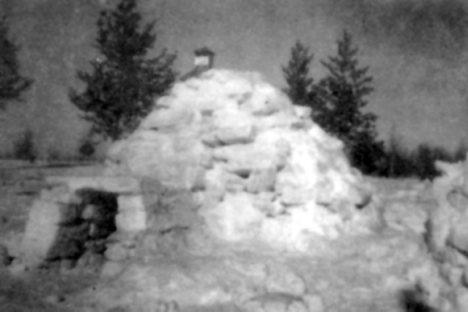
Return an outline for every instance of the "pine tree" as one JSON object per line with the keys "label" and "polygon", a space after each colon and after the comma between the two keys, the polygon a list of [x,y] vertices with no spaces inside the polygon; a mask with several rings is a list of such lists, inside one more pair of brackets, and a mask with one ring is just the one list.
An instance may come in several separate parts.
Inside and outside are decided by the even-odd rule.
{"label": "pine tree", "polygon": [[314,83],[313,78],[309,78],[309,71],[310,65],[313,59],[313,54],[309,54],[309,49],[299,41],[297,41],[291,50],[291,56],[287,65],[282,67],[283,73],[287,86],[284,90],[294,104],[309,106],[311,94],[313,90]]}
{"label": "pine tree", "polygon": [[366,96],[373,92],[371,85],[372,77],[368,75],[369,67],[359,67],[359,63],[357,58],[358,48],[353,46],[351,35],[345,30],[342,37],[337,42],[337,55],[329,57],[327,61],[322,61],[323,66],[327,69],[328,75],[319,82],[318,89],[320,100],[316,106],[318,117],[315,121],[327,131],[343,141],[349,154],[352,164],[366,173],[372,173],[378,170],[382,165],[383,153],[383,143],[378,141],[375,123],[377,119],[376,115],[361,111],[367,106]]}
{"label": "pine tree", "polygon": [[38,156],[38,152],[36,148],[33,131],[29,128],[26,128],[23,132],[20,137],[16,139],[13,143],[13,152],[15,159],[27,160],[32,163],[36,160]]}
{"label": "pine tree", "polygon": [[95,45],[103,56],[90,62],[93,70],[91,74],[78,70],[78,78],[86,84],[85,92],[79,93],[72,89],[70,93],[70,98],[73,104],[84,113],[81,117],[92,124],[91,131],[106,139],[116,140],[135,129],[141,119],[151,111],[155,99],[165,94],[175,81],[177,74],[172,68],[176,55],[167,53],[165,49],[155,58],[147,59],[146,55],[153,47],[157,37],[153,32],[155,21],[140,27],[142,16],[137,10],[136,0],[121,0],[115,9],[102,11],[97,22],[98,34]]}
{"label": "pine tree", "polygon": [[9,37],[9,29],[6,18],[4,16],[0,21],[0,110],[4,110],[8,102],[15,100],[21,100],[21,95],[32,85],[33,81],[30,79],[22,76],[19,72],[19,62],[17,56],[19,48],[16,44],[13,43]]}

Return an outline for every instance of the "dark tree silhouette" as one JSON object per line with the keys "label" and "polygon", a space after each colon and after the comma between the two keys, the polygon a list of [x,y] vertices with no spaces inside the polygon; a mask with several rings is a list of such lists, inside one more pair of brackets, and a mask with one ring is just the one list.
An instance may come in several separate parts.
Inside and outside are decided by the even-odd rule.
{"label": "dark tree silhouette", "polygon": [[340,139],[344,142],[352,164],[366,173],[376,173],[384,164],[384,149],[383,142],[377,140],[377,133],[375,123],[377,119],[376,115],[363,111],[367,104],[366,98],[373,90],[371,85],[372,77],[368,75],[369,67],[359,67],[359,63],[357,58],[358,48],[353,46],[351,35],[344,30],[342,37],[337,42],[337,55],[329,57],[327,61],[322,61],[323,66],[327,69],[328,73],[318,84],[319,99],[314,106],[317,118],[314,120],[327,131]]}
{"label": "dark tree silhouette", "polygon": [[0,21],[0,110],[4,110],[9,102],[16,100],[21,100],[21,95],[32,85],[33,80],[22,76],[19,71],[19,63],[17,55],[19,48],[15,43],[13,43],[9,36],[9,29],[6,18],[4,16]]}
{"label": "dark tree silhouette", "polygon": [[35,144],[34,139],[34,133],[30,128],[26,128],[21,135],[21,136],[16,139],[13,143],[13,154],[16,159],[27,160],[32,163],[37,159],[38,155],[38,151]]}
{"label": "dark tree silhouette", "polygon": [[311,101],[311,94],[313,91],[314,83],[313,78],[309,77],[309,71],[310,65],[313,59],[313,54],[309,54],[309,49],[299,41],[297,41],[291,50],[291,56],[287,66],[282,66],[282,70],[287,86],[284,90],[294,104],[309,106]]}
{"label": "dark tree silhouette", "polygon": [[141,119],[149,113],[153,106],[155,99],[165,94],[175,81],[177,73],[172,68],[177,55],[168,53],[165,49],[155,58],[147,59],[146,55],[153,47],[157,37],[153,32],[155,21],[140,27],[142,17],[138,11],[136,0],[121,0],[115,9],[101,11],[100,16],[97,22],[98,30],[96,45],[103,57],[90,62],[93,70],[91,74],[78,70],[78,78],[86,84],[86,89],[81,94],[71,88],[70,98],[74,105],[83,112],[82,118],[88,121],[92,124],[91,132],[99,135],[106,139],[116,140],[135,129]]}

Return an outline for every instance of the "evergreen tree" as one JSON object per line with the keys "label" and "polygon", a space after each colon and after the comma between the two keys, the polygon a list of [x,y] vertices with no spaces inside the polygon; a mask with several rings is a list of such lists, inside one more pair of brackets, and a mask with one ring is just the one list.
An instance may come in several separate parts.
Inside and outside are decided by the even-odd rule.
{"label": "evergreen tree", "polygon": [[326,118],[322,116],[325,112],[324,108],[326,108],[322,100],[318,95],[317,85],[314,83],[314,79],[310,75],[310,66],[314,56],[305,45],[298,41],[291,49],[291,56],[287,65],[282,67],[283,73],[287,86],[283,91],[286,93],[294,104],[299,105],[306,106],[311,108],[311,117],[314,121]]}
{"label": "evergreen tree", "polygon": [[294,104],[309,106],[310,104],[310,99],[314,84],[313,78],[309,78],[309,68],[313,58],[313,54],[309,54],[309,49],[299,41],[297,41],[291,50],[291,56],[287,66],[282,66],[282,70],[287,86],[284,90]]}
{"label": "evergreen tree", "polygon": [[78,145],[78,152],[80,156],[80,158],[85,159],[90,159],[96,152],[96,146],[98,142],[96,142],[93,138],[92,134],[88,132],[86,132],[81,139]]}
{"label": "evergreen tree", "polygon": [[318,117],[315,121],[327,131],[340,139],[344,142],[352,164],[366,173],[374,173],[383,165],[384,154],[383,143],[377,140],[377,133],[375,124],[377,117],[371,113],[366,113],[361,110],[367,106],[366,97],[374,90],[371,86],[372,77],[368,75],[369,67],[359,67],[357,56],[359,49],[353,46],[351,35],[344,30],[342,38],[337,41],[337,55],[329,57],[327,61],[322,61],[323,66],[327,69],[328,75],[319,82],[318,89],[320,100],[316,102],[315,108]]}
{"label": "evergreen tree", "polygon": [[135,129],[141,119],[151,111],[155,99],[165,94],[175,81],[176,73],[172,68],[176,55],[167,53],[165,49],[155,58],[147,59],[146,55],[153,47],[157,37],[153,32],[155,21],[140,27],[141,15],[137,10],[136,0],[121,0],[115,9],[102,11],[97,23],[98,31],[96,46],[103,56],[102,60],[97,59],[90,62],[93,70],[91,74],[82,71],[78,71],[78,78],[86,84],[85,92],[79,93],[72,89],[70,93],[70,98],[74,105],[84,113],[82,117],[92,124],[91,132],[115,141]]}
{"label": "evergreen tree", "polygon": [[36,160],[38,156],[38,152],[35,145],[34,140],[34,133],[30,128],[26,128],[23,132],[20,137],[16,139],[13,143],[13,154],[16,159],[27,160],[32,163]]}
{"label": "evergreen tree", "polygon": [[30,79],[22,76],[19,72],[19,62],[17,56],[19,48],[16,44],[13,43],[9,37],[9,30],[5,16],[0,21],[0,110],[4,110],[8,102],[15,100],[21,100],[21,94],[31,86],[33,81]]}

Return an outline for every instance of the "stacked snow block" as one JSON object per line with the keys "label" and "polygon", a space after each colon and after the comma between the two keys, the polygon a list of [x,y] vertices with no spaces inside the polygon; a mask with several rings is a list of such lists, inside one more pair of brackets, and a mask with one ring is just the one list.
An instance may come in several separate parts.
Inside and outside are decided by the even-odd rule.
{"label": "stacked snow block", "polygon": [[104,253],[107,258],[112,261],[124,261],[128,254],[127,249],[131,244],[125,241],[131,239],[137,233],[146,229],[146,213],[140,192],[140,182],[136,179],[125,177],[103,177],[51,177],[46,180],[51,187],[42,191],[40,198],[35,201],[32,206],[22,243],[22,261],[29,266],[36,266],[48,261],[70,259],[76,260],[86,253]]}

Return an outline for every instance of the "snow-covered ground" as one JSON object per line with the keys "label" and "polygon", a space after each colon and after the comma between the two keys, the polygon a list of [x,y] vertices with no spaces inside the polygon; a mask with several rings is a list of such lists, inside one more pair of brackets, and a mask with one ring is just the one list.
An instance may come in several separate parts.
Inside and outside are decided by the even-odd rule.
{"label": "snow-covered ground", "polygon": [[[301,257],[273,251],[258,255],[244,250],[240,253],[227,249],[211,257],[191,257],[184,254],[161,257],[153,255],[154,259],[136,262],[133,268],[129,268],[125,277],[137,289],[141,300],[147,300],[155,290],[152,280],[171,273],[179,276],[167,290],[161,286],[167,301],[159,303],[161,311],[170,311],[171,302],[182,304],[198,296],[200,301],[208,305],[204,308],[186,307],[181,311],[241,311],[242,307],[235,308],[230,302],[233,290],[241,297],[244,290],[238,287],[256,288],[267,280],[268,294],[248,299],[243,308],[266,311],[277,309],[287,311],[306,311],[301,308],[302,301],[307,302],[308,311],[411,311],[401,308],[406,296],[402,290],[407,287],[409,292],[416,289],[408,277],[410,271],[416,276],[419,270],[433,270],[427,262],[423,241],[407,229],[417,223],[399,227],[419,210],[431,210],[436,203],[428,183],[415,180],[396,180],[367,178],[378,191],[379,197],[386,202],[385,207],[392,207],[400,213],[399,218],[394,216],[391,226],[378,229],[370,236],[351,237],[332,242],[327,246],[316,246],[322,251],[319,257]],[[48,292],[41,291],[41,281],[30,278],[29,286],[23,285],[15,279],[10,280],[11,286],[21,290],[21,295],[17,294],[5,284],[0,289],[0,306],[13,307],[18,311],[61,311],[72,308],[79,310],[93,306],[87,296],[95,294],[96,288],[77,296],[76,292],[83,288],[68,285],[69,293],[50,285]],[[38,193],[23,194],[23,187],[33,182],[34,175],[29,174],[2,188],[2,203],[1,212],[2,224],[1,239],[7,245],[18,243],[27,220],[29,206]],[[113,283],[98,284],[103,293],[99,297],[111,306],[139,305],[128,291],[128,286],[117,281]],[[44,181],[43,176],[61,174],[85,175],[91,169],[79,168],[46,169],[37,167],[38,175],[34,181]],[[62,275],[75,277],[70,283],[83,284],[90,276],[73,273],[73,269],[62,269]],[[40,278],[47,278],[47,274],[56,275],[57,269],[52,268],[41,273]],[[59,286],[66,278],[54,281]],[[282,289],[285,285],[289,285],[288,289]],[[209,307],[210,300],[215,303]],[[140,311],[129,309],[124,311]]]}

